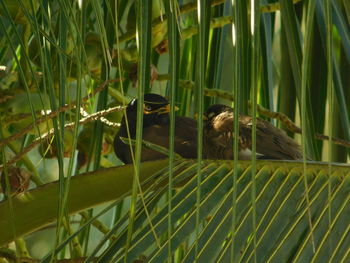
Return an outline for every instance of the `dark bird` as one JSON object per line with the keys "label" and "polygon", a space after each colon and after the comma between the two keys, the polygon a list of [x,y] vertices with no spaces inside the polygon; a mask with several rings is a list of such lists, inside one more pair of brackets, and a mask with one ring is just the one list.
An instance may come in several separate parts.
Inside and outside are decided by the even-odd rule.
{"label": "dark bird", "polygon": [[[170,109],[169,102],[162,96],[155,94],[145,94],[144,98],[143,121],[143,140],[169,149],[170,119],[169,113]],[[195,120],[185,117],[175,117],[175,130],[174,147],[176,153],[185,158],[197,158],[197,125]],[[128,123],[130,138],[135,139],[136,135],[137,105],[137,100],[133,99],[128,105],[126,109],[126,116],[123,116],[120,128],[114,139],[114,149],[118,158],[126,164],[132,163],[132,157],[130,149],[130,145],[124,144],[120,137],[128,138],[127,124]],[[148,148],[142,148],[141,159],[142,161],[162,159],[162,158],[166,158],[166,155]]]}
{"label": "dark bird", "polygon": [[[209,107],[204,115],[204,132],[203,130],[204,152],[205,158],[210,159],[233,159],[233,146],[234,134],[233,130],[234,124],[234,113],[232,108],[221,104],[217,104]],[[301,159],[302,156],[299,145],[283,131],[275,127],[270,123],[257,117],[256,126],[256,150],[258,159]],[[253,119],[249,116],[239,115],[238,159],[242,160],[247,159],[251,159],[252,149],[252,141]]]}

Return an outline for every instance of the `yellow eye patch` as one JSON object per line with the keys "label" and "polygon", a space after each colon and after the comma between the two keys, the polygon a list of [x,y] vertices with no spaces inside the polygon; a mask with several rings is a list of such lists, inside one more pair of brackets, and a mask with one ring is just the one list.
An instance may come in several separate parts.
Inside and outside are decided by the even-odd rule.
{"label": "yellow eye patch", "polygon": [[[154,110],[150,109],[151,108],[144,105],[144,114],[150,114],[154,113],[165,114],[170,112],[170,104],[168,104],[164,106]],[[177,111],[179,109],[176,105],[175,107],[175,111]]]}

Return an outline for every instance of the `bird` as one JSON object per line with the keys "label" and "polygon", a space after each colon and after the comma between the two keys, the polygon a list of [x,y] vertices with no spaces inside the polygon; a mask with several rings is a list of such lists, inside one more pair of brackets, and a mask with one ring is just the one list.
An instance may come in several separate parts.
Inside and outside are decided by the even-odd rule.
{"label": "bird", "polygon": [[[143,140],[169,149],[170,125],[170,118],[169,114],[170,110],[170,104],[163,96],[152,93],[148,93],[144,95],[143,116],[143,127],[142,136]],[[196,120],[186,117],[175,116],[175,123],[174,152],[185,158],[197,158],[197,124]],[[121,139],[121,137],[128,138],[128,133],[131,139],[135,139],[136,135],[137,107],[137,99],[132,99],[126,107],[126,113],[122,119],[120,128],[114,139],[114,150],[117,157],[125,164],[133,163],[130,145],[124,143]],[[166,155],[157,151],[143,147],[141,154],[141,161],[148,161],[166,158]]]}
{"label": "bird", "polygon": [[[234,155],[233,147],[234,133],[234,113],[232,108],[228,106],[220,104],[215,104],[210,106],[204,114],[203,143],[203,149],[205,158],[210,159],[233,159]],[[292,139],[282,130],[274,126],[269,122],[259,118],[256,118],[256,154],[257,159],[297,160],[302,158],[302,155],[299,144]],[[239,115],[238,160],[248,160],[252,158],[252,146],[253,118],[245,115]]]}

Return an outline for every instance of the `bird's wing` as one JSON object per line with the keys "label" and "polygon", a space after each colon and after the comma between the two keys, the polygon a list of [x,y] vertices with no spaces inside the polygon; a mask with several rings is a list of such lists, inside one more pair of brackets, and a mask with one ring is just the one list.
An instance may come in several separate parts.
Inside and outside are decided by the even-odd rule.
{"label": "bird's wing", "polygon": [[[277,159],[301,159],[302,157],[300,150],[300,146],[291,138],[283,131],[277,128],[270,123],[257,117],[256,138],[256,149],[258,153],[262,154],[268,158]],[[242,133],[246,135],[246,140],[249,141],[250,149],[252,144],[251,140],[252,130],[252,118],[249,116],[240,116],[240,125]]]}
{"label": "bird's wing", "polygon": [[[175,133],[174,142],[175,152],[179,154],[185,158],[196,158],[197,154],[197,130],[196,121],[192,119],[183,117],[176,117],[175,122]],[[152,125],[144,129],[143,134],[143,139],[157,145],[167,148],[169,148],[169,127],[168,123],[163,125]],[[162,156],[162,154],[154,152],[153,150],[152,155],[158,156],[158,155]],[[150,155],[152,153],[147,153]]]}
{"label": "bird's wing", "polygon": [[[301,159],[302,157],[299,145],[283,131],[275,127],[270,123],[257,117],[256,140],[256,153],[264,156],[261,158],[280,159]],[[219,141],[222,145],[227,144],[228,140],[233,138],[233,132],[234,119],[233,112],[223,112],[216,117],[213,123],[213,127],[215,131],[225,134],[224,138],[217,137]],[[239,138],[240,150],[252,149],[252,117],[248,116],[240,115],[239,120]]]}
{"label": "bird's wing", "polygon": [[183,139],[184,140],[194,142],[196,142],[197,138],[197,124],[196,120],[186,117],[176,117],[175,122],[175,128],[176,126],[175,132],[176,136]]}
{"label": "bird's wing", "polygon": [[181,155],[182,157],[187,158],[197,158],[197,124],[196,120],[186,117],[176,117],[175,122],[175,152]]}

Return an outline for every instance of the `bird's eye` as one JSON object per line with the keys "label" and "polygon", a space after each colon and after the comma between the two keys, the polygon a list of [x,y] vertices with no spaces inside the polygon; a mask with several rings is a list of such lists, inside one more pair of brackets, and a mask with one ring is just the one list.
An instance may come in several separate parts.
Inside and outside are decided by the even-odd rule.
{"label": "bird's eye", "polygon": [[152,111],[152,108],[148,105],[145,104],[144,107],[145,110],[148,111]]}

